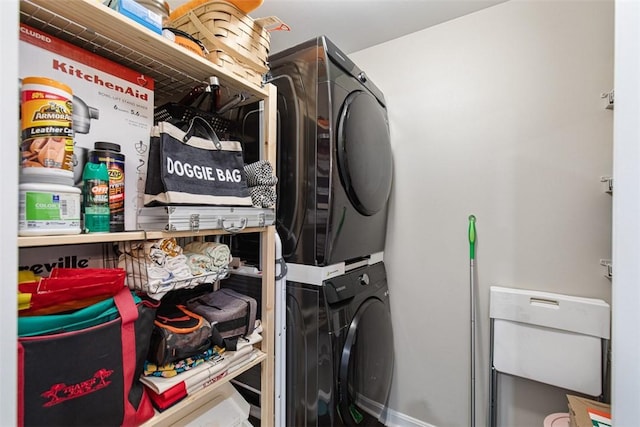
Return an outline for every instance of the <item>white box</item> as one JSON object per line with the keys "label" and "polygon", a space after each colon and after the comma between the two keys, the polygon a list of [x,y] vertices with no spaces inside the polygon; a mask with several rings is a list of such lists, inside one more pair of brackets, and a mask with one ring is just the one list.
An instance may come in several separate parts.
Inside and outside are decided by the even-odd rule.
{"label": "white box", "polygon": [[[21,23],[20,28],[19,61],[19,76],[23,78],[29,76],[47,77],[61,82],[71,87],[73,94],[74,155],[78,158],[92,149],[98,140],[119,144],[125,157],[125,230],[135,230],[137,210],[142,204],[146,168],[141,167],[146,161],[151,129],[153,124],[154,98],[154,81],[149,77]],[[81,166],[74,171],[76,185],[81,177]]]}
{"label": "white box", "polygon": [[241,427],[245,426],[248,420],[250,411],[250,405],[230,383],[225,383],[212,392],[217,394],[210,402],[195,410],[177,423],[174,425],[184,427]]}

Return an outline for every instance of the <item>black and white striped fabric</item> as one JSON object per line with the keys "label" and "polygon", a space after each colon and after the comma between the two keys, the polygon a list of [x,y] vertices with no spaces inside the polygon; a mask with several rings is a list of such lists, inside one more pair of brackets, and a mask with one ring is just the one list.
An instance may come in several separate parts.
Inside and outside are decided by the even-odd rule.
{"label": "black and white striped fabric", "polygon": [[275,186],[277,183],[277,178],[273,173],[273,168],[270,162],[266,160],[261,160],[244,166],[245,173],[253,206],[264,208],[270,208],[275,206],[276,200],[276,195]]}

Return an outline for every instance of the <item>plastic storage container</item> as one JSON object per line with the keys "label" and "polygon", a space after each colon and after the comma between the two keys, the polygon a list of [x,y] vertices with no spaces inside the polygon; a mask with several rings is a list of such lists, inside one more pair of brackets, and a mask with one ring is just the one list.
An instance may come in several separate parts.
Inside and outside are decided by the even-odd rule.
{"label": "plastic storage container", "polygon": [[73,177],[73,139],[72,114],[73,110],[72,91],[70,87],[58,81],[44,77],[26,77],[22,79],[21,98],[21,164],[25,173],[37,172],[38,174],[49,173]]}
{"label": "plastic storage container", "polygon": [[19,226],[18,235],[23,236],[35,236],[56,235],[77,234],[81,233],[80,220],[80,206],[81,190],[70,185],[66,185],[43,183],[20,183],[19,188]]}

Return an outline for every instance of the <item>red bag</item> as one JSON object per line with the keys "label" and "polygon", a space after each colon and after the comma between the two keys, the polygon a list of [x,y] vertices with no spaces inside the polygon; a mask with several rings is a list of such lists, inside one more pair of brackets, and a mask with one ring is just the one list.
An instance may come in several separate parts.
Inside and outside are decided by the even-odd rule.
{"label": "red bag", "polygon": [[22,293],[31,294],[30,307],[25,310],[20,310],[19,315],[38,315],[53,314],[83,308],[102,300],[112,297],[125,286],[124,281],[126,273],[123,269],[69,268],[57,268],[52,270],[50,277],[42,278],[35,282],[19,283],[18,290]]}
{"label": "red bag", "polygon": [[123,287],[114,298],[120,317],[102,324],[77,331],[18,339],[18,425],[76,426],[121,425],[131,426],[139,425],[153,416],[153,406],[139,379],[143,369],[157,304],[146,300],[135,305],[130,289]]}

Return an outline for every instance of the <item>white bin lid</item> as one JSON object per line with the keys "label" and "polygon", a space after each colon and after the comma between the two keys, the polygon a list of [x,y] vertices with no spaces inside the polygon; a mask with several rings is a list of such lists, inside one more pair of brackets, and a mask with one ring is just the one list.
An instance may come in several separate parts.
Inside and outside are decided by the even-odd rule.
{"label": "white bin lid", "polygon": [[609,339],[610,313],[609,305],[601,300],[534,291],[497,287],[491,287],[490,316],[493,320],[493,365],[497,371],[580,392],[593,396],[600,395],[602,390],[602,339]]}
{"label": "white bin lid", "polygon": [[492,286],[490,290],[490,318],[500,319],[524,323],[598,337],[609,340],[610,334],[610,306],[604,300],[545,292]]}

